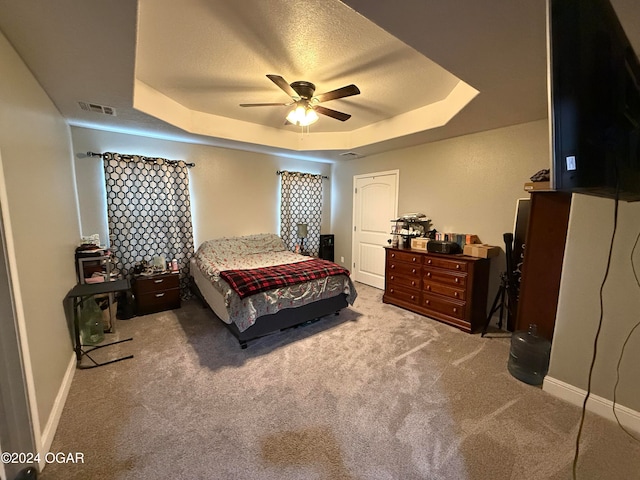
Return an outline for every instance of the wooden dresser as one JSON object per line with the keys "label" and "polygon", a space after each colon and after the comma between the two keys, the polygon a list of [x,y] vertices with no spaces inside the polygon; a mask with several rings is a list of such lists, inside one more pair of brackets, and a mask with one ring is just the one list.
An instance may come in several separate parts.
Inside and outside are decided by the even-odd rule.
{"label": "wooden dresser", "polygon": [[386,247],[385,289],[382,302],[396,305],[454,326],[468,332],[473,332],[481,330],[486,320],[490,260],[460,255],[435,254],[417,250]]}
{"label": "wooden dresser", "polygon": [[149,276],[139,275],[134,278],[133,291],[135,297],[136,309],[136,315],[143,315],[181,307],[179,280],[179,273],[166,273]]}

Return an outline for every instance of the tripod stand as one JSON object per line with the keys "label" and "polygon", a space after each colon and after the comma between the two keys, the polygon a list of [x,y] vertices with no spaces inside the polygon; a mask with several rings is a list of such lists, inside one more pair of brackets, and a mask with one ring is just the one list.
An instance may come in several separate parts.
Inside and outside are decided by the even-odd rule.
{"label": "tripod stand", "polygon": [[502,236],[505,242],[506,264],[506,271],[501,273],[500,278],[501,280],[499,288],[483,328],[481,335],[482,338],[487,332],[492,316],[499,310],[499,319],[498,326],[501,330],[503,323],[503,316],[506,309],[507,314],[507,318],[511,318],[515,316],[517,303],[516,286],[514,276],[514,272],[512,264],[512,259],[513,233],[506,233]]}

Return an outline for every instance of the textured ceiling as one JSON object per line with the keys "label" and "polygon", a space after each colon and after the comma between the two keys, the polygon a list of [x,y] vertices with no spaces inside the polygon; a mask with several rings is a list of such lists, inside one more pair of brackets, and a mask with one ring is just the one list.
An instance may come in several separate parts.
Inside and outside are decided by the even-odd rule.
{"label": "textured ceiling", "polygon": [[[351,150],[363,155],[520,123],[547,118],[545,0],[400,0],[392,2],[361,0],[181,0],[103,1],[71,0],[0,0],[0,27],[69,124],[314,159],[340,159],[340,153]],[[290,137],[301,137],[294,127],[285,127],[282,107],[239,108],[238,103],[287,102],[287,96],[265,77],[266,73],[282,75],[287,81],[304,80],[316,83],[318,93],[355,83],[363,93],[353,97],[327,102],[325,106],[354,115],[345,123],[324,116],[313,126],[305,144],[290,141]],[[635,0],[612,0],[637,53],[640,49],[640,3]],[[98,103],[116,108],[116,118],[81,110],[78,101]],[[435,106],[448,103],[461,110],[452,117],[438,110],[439,119],[431,122]],[[461,82],[477,90],[477,97],[469,94],[451,103]]]}
{"label": "textured ceiling", "polygon": [[284,118],[290,107],[241,108],[239,103],[286,102],[292,100],[264,75],[279,74],[290,83],[296,80],[310,81],[316,85],[316,93],[326,92],[352,83],[359,86],[361,95],[332,101],[324,106],[351,114],[353,118],[343,122],[323,116],[312,128],[313,132],[351,131],[445,99],[460,80],[340,2],[323,0],[303,0],[278,2],[258,0],[235,2],[224,0],[144,0],[140,3],[136,60],[136,78],[189,109],[281,129],[296,130],[295,126],[284,126]]}

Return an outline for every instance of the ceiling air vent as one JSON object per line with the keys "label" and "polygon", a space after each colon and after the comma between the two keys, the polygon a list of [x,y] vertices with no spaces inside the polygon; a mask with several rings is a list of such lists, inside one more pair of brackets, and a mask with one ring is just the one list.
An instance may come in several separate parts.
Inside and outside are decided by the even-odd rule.
{"label": "ceiling air vent", "polygon": [[82,110],[97,113],[113,116],[116,116],[116,112],[114,108],[109,106],[105,106],[93,103],[79,101],[79,105]]}
{"label": "ceiling air vent", "polygon": [[344,159],[352,159],[359,158],[362,156],[354,152],[345,152],[340,154],[340,156]]}

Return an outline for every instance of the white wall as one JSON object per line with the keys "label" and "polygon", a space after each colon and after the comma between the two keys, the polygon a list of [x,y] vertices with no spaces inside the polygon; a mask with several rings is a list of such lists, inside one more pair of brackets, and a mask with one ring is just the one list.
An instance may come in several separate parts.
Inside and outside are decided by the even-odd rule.
{"label": "white wall", "polygon": [[4,36],[0,34],[0,147],[10,218],[10,237],[7,241],[13,244],[16,269],[12,274],[13,279],[18,281],[18,289],[14,293],[19,302],[16,308],[24,329],[21,333],[27,340],[26,362],[30,364],[32,375],[28,380],[32,385],[31,398],[35,397],[36,434],[52,436],[64,396],[61,391],[65,377],[73,364],[72,336],[63,307],[63,300],[70,289],[75,285],[74,250],[80,236],[69,128],[50,100]]}
{"label": "white wall", "polygon": [[[553,379],[586,391],[588,375],[600,313],[599,291],[605,274],[615,214],[613,200],[577,194],[573,196],[568,230],[556,323],[553,341],[549,377]],[[640,413],[640,383],[638,375],[640,362],[640,327],[631,335],[621,358],[623,343],[640,320],[640,289],[632,269],[640,276],[640,244],[631,258],[632,251],[640,230],[640,202],[630,203],[620,201],[618,220],[609,274],[603,291],[604,313],[592,383],[592,393],[611,402],[617,375],[617,364],[620,359],[620,378],[616,402]]]}
{"label": "white wall", "polygon": [[[279,192],[280,178],[275,172],[279,170],[289,170],[330,175],[330,164],[305,161],[202,145],[189,144],[166,140],[73,127],[71,130],[75,155],[77,182],[83,234],[99,233],[102,240],[107,238],[106,202],[105,198],[103,164],[101,158],[85,158],[86,151],[101,153],[107,151],[185,160],[196,164],[190,171],[190,180],[195,248],[207,239],[225,236],[245,235],[264,232],[279,233]],[[324,180],[324,214],[322,226],[323,233],[330,227],[331,180]]]}

